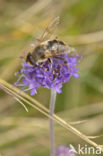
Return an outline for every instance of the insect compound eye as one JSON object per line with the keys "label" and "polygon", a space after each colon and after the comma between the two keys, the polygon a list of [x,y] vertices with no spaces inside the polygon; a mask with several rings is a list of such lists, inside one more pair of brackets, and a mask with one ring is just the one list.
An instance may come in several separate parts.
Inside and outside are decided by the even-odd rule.
{"label": "insect compound eye", "polygon": [[31,54],[32,53],[28,53],[26,60],[26,62],[28,62],[33,65],[37,65],[36,64]]}

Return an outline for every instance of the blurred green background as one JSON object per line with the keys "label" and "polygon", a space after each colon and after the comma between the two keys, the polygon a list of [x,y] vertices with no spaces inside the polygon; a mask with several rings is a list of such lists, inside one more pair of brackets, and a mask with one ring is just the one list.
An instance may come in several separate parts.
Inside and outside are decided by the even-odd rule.
{"label": "blurred green background", "polygon": [[[56,36],[61,40],[65,41],[69,45],[73,45],[82,56],[84,56],[79,64],[80,72],[80,78],[78,79],[71,78],[69,82],[63,86],[63,91],[61,95],[57,95],[57,99],[56,104],[55,113],[63,119],[68,122],[79,121],[86,120],[86,122],[78,125],[73,125],[80,131],[87,135],[99,135],[103,134],[103,64],[103,0],[29,0],[0,0],[0,78],[12,84],[18,79],[13,74],[20,69],[21,65],[21,61],[19,57],[23,54],[22,53],[35,38],[39,38],[46,26],[51,20],[53,17],[60,16],[60,23],[55,33]],[[0,152],[1,156],[49,156],[50,151],[49,144],[49,129],[48,118],[46,117],[36,110],[27,105],[29,112],[27,113],[22,106],[11,97],[5,93],[0,89]],[[63,145],[69,146],[69,144],[75,145],[76,149],[78,144],[84,145],[88,144],[56,123],[55,124],[55,130],[56,146]],[[49,104],[50,92],[46,89],[40,88],[37,94],[33,98],[37,99],[40,102],[48,108],[49,108]],[[94,140],[97,144],[103,144],[103,138],[102,136]]]}

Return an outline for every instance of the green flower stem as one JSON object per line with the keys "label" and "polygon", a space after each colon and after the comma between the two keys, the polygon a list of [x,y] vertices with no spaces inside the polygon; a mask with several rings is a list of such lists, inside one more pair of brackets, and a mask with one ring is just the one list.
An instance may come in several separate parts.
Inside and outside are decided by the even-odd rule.
{"label": "green flower stem", "polygon": [[[52,119],[48,119],[50,120],[50,146],[51,152],[51,156],[55,156],[55,141],[54,128],[54,123]],[[56,91],[53,89],[51,89],[51,93],[50,106],[50,115],[53,116],[55,107],[56,97]]]}

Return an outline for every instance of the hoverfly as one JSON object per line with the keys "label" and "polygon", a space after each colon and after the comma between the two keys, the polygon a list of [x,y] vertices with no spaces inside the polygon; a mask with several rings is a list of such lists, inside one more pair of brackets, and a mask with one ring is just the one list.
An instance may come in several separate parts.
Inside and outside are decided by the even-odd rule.
{"label": "hoverfly", "polygon": [[40,39],[37,40],[37,44],[33,46],[35,47],[33,48],[32,52],[28,52],[27,56],[26,57],[26,62],[30,63],[32,65],[36,65],[40,62],[44,62],[47,58],[50,62],[50,58],[54,57],[58,59],[63,59],[63,57],[61,57],[65,52],[68,53],[66,52],[71,53],[69,52],[75,51],[74,48],[71,47],[66,45],[64,42],[57,39],[50,40],[50,38],[53,32],[59,23],[59,17],[55,17],[57,18],[54,18],[51,22],[46,28],[44,32],[40,38]]}

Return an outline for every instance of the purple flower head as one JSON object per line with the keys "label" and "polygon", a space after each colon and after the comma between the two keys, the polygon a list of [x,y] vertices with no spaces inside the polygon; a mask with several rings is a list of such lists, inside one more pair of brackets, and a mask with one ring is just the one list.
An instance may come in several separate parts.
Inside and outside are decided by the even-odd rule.
{"label": "purple flower head", "polygon": [[62,145],[60,146],[56,149],[56,156],[74,156],[76,155],[72,152],[71,152],[69,147],[63,146]]}
{"label": "purple flower head", "polygon": [[[77,72],[80,69],[76,68],[76,66],[78,62],[78,56],[68,56],[67,54],[63,54],[65,55],[59,56],[59,58],[55,58],[55,57],[50,58],[50,60],[47,59],[46,61],[39,63],[38,64],[33,66],[24,61],[22,64],[22,69],[21,69],[19,77],[16,83],[15,82],[15,86],[22,86],[22,90],[24,91],[31,90],[31,96],[35,95],[35,92],[36,94],[38,88],[42,86],[42,87],[50,89],[52,88],[56,90],[57,93],[61,93],[63,91],[61,90],[63,83],[67,83],[72,76],[76,78],[80,77],[79,76]],[[50,61],[51,59],[51,63]]]}

